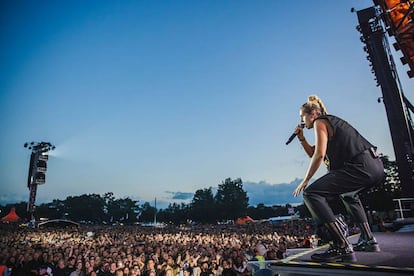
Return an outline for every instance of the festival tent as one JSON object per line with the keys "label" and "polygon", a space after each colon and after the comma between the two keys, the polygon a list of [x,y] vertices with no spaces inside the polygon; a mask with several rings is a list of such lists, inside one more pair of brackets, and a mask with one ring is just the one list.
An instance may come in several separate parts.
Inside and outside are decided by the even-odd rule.
{"label": "festival tent", "polygon": [[8,214],[2,218],[1,219],[2,222],[15,222],[21,219],[20,218],[16,213],[15,208],[16,207],[12,207],[9,213],[10,214]]}
{"label": "festival tent", "polygon": [[252,223],[255,221],[249,216],[243,216],[245,217],[240,217],[236,220],[236,224],[243,224]]}

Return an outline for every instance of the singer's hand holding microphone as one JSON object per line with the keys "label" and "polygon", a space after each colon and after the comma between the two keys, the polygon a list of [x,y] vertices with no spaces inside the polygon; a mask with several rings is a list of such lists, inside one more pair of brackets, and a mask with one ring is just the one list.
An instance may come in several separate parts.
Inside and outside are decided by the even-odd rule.
{"label": "singer's hand holding microphone", "polygon": [[288,139],[286,143],[286,145],[287,145],[292,142],[295,137],[298,136],[299,140],[303,140],[304,138],[303,133],[304,123],[300,123],[302,124],[297,125],[293,133]]}

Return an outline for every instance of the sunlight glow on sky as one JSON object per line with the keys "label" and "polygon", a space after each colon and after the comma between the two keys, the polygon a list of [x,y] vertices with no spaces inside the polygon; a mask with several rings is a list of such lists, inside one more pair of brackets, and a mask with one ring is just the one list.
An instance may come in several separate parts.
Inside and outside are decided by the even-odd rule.
{"label": "sunlight glow on sky", "polygon": [[[319,95],[325,103],[329,112],[344,118],[352,124],[385,154],[394,158],[384,105],[376,102],[381,93],[375,82],[356,28],[358,16],[350,11],[352,7],[358,10],[372,6],[372,1],[333,1],[327,0],[305,1],[248,1],[244,0],[214,1],[92,1],[1,1],[0,6],[0,120],[2,127],[0,165],[0,202],[27,201],[29,195],[26,185],[30,151],[22,146],[29,141],[48,141],[57,147],[49,159],[45,185],[38,187],[38,203],[72,195],[112,192],[118,197],[128,196],[141,201],[175,202],[171,197],[176,193],[193,193],[198,189],[215,187],[229,177],[251,182],[272,184],[287,183],[304,176],[309,161],[296,140],[286,147],[285,142],[299,121],[299,108],[311,93]],[[401,67],[400,76],[403,87],[409,88],[405,68]],[[307,131],[307,139],[313,142],[313,132]]]}

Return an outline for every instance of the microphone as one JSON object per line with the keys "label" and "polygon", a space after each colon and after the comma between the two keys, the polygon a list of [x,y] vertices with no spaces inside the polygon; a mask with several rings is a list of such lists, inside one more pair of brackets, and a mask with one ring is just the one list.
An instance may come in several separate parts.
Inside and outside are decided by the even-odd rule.
{"label": "microphone", "polygon": [[[286,145],[287,145],[293,141],[293,139],[298,135],[295,133],[293,133],[288,139],[286,143]],[[302,123],[298,126],[303,129],[305,125],[306,124]]]}

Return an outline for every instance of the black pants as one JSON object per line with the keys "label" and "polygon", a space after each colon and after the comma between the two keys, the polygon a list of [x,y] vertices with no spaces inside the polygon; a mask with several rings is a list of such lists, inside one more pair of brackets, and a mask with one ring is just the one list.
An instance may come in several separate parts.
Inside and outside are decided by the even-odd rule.
{"label": "black pants", "polygon": [[343,168],[329,171],[327,174],[318,179],[306,188],[303,193],[304,202],[314,219],[321,224],[335,222],[335,216],[328,203],[331,202],[342,200],[347,210],[353,218],[356,223],[362,223],[367,222],[367,218],[364,209],[357,194],[362,190],[381,183],[384,179],[384,168],[381,160],[373,155],[369,149],[356,156],[351,162],[345,164]]}

